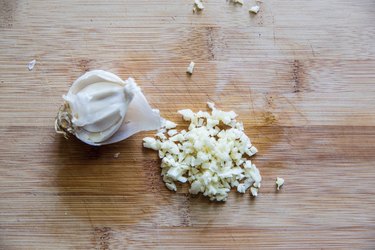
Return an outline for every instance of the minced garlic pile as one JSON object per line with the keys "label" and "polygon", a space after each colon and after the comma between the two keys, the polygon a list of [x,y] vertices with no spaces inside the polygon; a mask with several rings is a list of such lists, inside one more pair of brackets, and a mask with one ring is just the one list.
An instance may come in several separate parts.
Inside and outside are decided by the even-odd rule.
{"label": "minced garlic pile", "polygon": [[159,151],[159,156],[162,160],[161,167],[162,169],[161,174],[167,188],[173,191],[177,190],[175,182],[178,181],[184,183],[189,181],[190,185],[189,193],[194,194],[203,193],[204,196],[208,196],[210,200],[225,201],[232,187],[236,187],[238,192],[245,193],[250,188],[251,195],[256,196],[260,187],[261,179],[259,171],[256,167],[248,158],[258,152],[257,149],[252,145],[250,139],[244,132],[243,124],[235,119],[237,115],[234,111],[226,112],[216,109],[213,103],[208,103],[211,113],[200,111],[196,113],[189,109],[181,110],[177,112],[182,115],[184,120],[191,122],[187,130],[177,131],[175,123],[168,121],[165,124],[164,129],[156,134],[156,139],[149,137],[144,138],[144,147]]}

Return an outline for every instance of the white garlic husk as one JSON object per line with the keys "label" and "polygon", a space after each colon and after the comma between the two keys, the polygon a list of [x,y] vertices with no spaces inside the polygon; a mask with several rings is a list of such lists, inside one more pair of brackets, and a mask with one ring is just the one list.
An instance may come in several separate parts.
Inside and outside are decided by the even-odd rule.
{"label": "white garlic husk", "polygon": [[65,100],[58,113],[55,122],[55,129],[57,133],[62,133],[66,137],[68,133],[73,134],[82,141],[88,144],[97,146],[114,143],[125,139],[138,132],[148,130],[155,130],[160,128],[163,120],[159,115],[159,111],[151,108],[140,89],[132,78],[124,81],[115,74],[101,70],[94,70],[84,74],[75,81],[67,94],[63,96]]}

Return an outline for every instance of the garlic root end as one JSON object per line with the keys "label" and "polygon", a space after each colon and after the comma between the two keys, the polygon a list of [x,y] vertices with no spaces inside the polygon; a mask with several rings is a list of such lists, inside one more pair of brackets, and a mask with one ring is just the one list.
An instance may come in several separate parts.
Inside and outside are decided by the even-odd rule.
{"label": "garlic root end", "polygon": [[71,121],[72,119],[71,111],[68,103],[64,102],[60,107],[56,117],[55,120],[55,129],[56,133],[63,134],[66,139],[68,138],[68,133],[73,134],[75,134],[75,130],[73,125]]}

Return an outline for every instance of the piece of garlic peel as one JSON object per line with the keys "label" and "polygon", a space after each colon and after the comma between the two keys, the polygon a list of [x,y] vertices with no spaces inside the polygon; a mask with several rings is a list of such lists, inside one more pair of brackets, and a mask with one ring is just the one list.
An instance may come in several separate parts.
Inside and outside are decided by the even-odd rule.
{"label": "piece of garlic peel", "polygon": [[[196,113],[189,109],[177,111],[183,116],[184,120],[190,121],[190,125],[188,131],[168,130],[167,136],[160,132],[156,135],[156,139],[148,137],[144,138],[144,146],[151,149],[158,150],[159,156],[162,160],[161,168],[162,168],[161,174],[165,183],[167,188],[173,191],[177,189],[175,183],[177,181],[182,183],[186,182],[190,183],[189,193],[194,194],[201,193],[212,200],[219,201],[225,201],[231,188],[237,188],[237,192],[244,193],[250,188],[251,195],[256,196],[262,180],[260,173],[256,166],[247,158],[256,153],[256,149],[244,132],[243,124],[235,120],[237,115],[233,111],[227,112],[216,109],[214,103],[207,103],[212,110],[211,114],[207,112],[200,111]],[[213,120],[217,121],[215,126],[210,126]],[[226,123],[230,125],[222,126]]]}
{"label": "piece of garlic peel", "polygon": [[84,74],[76,80],[68,91],[67,95],[63,96],[65,101],[60,108],[55,121],[55,129],[57,133],[62,133],[65,137],[69,134],[73,134],[82,141],[90,145],[98,146],[117,142],[125,139],[138,132],[146,130],[155,130],[160,128],[162,120],[158,111],[151,108],[140,89],[132,78],[125,81],[112,73],[101,70],[94,70]]}

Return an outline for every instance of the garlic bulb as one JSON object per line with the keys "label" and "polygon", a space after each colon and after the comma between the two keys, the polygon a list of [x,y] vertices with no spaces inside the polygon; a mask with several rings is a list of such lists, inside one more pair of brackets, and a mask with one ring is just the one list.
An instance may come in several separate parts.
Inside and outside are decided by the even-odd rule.
{"label": "garlic bulb", "polygon": [[67,94],[63,97],[65,101],[59,111],[55,121],[55,129],[57,133],[61,133],[65,136],[69,133],[74,134],[77,138],[86,143],[92,145],[103,145],[117,142],[125,139],[138,132],[146,130],[153,130],[161,128],[162,119],[159,114],[159,110],[153,110],[149,105],[145,97],[142,93],[132,77],[125,81],[112,73],[101,70],[94,70],[84,74],[75,81]]}

